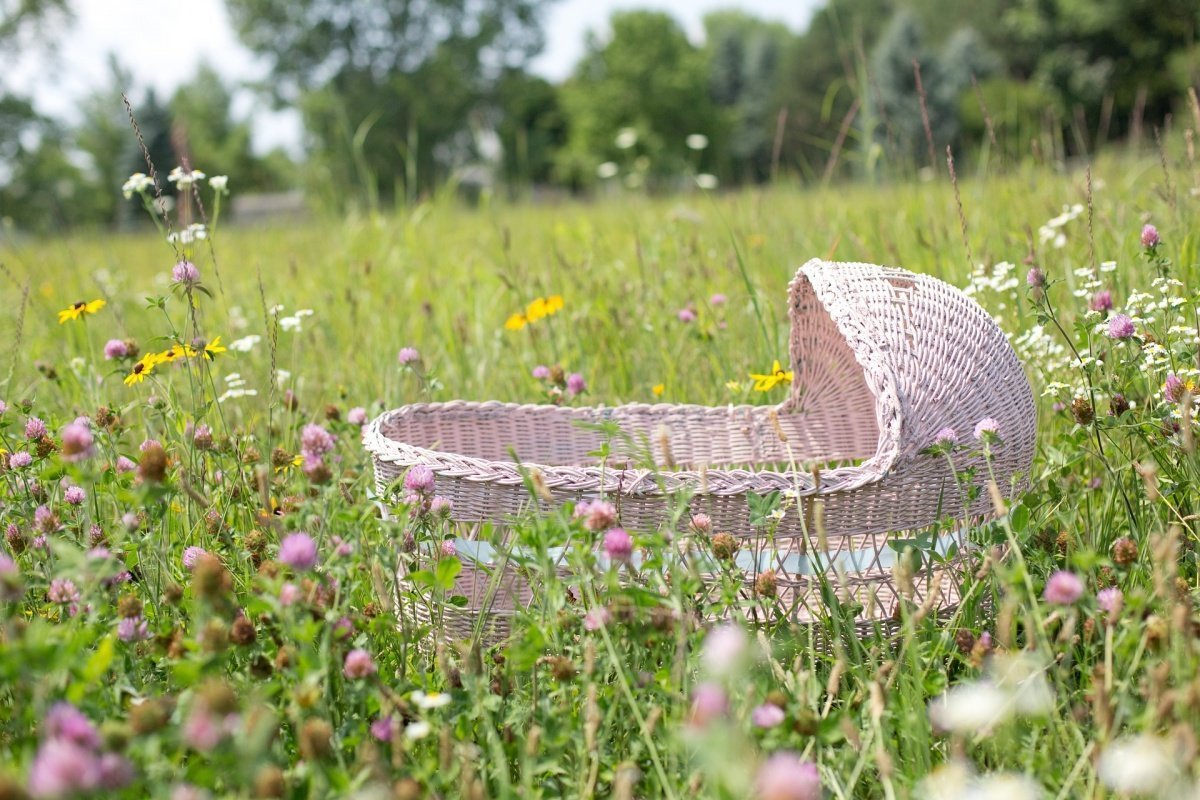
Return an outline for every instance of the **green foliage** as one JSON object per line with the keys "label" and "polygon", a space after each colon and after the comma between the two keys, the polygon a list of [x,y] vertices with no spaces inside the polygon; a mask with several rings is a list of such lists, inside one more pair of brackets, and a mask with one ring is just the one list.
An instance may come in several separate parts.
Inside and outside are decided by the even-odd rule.
{"label": "green foliage", "polygon": [[727,154],[722,176],[737,182],[757,182],[770,178],[773,143],[779,110],[774,101],[775,88],[779,83],[785,60],[793,35],[784,25],[766,22],[743,12],[728,11],[709,13],[704,19],[710,93],[716,106],[728,117],[728,142],[715,143],[718,153],[724,150]]}
{"label": "green foliage", "polygon": [[240,191],[276,190],[291,184],[288,174],[278,172],[279,158],[259,158],[251,151],[251,129],[249,121],[236,121],[232,115],[233,94],[219,74],[209,64],[201,64],[194,76],[176,90],[169,104],[171,116],[178,136],[185,142],[190,162],[194,168],[202,168],[207,174],[233,176]]}
{"label": "green foliage", "polygon": [[69,0],[1,0],[0,5],[0,46],[15,47],[32,40],[47,45],[55,30],[59,29],[73,17]]}
{"label": "green foliage", "polygon": [[89,222],[104,210],[105,198],[88,190],[89,182],[84,172],[72,158],[68,133],[53,121],[37,114],[29,100],[10,94],[2,94],[0,98],[0,226],[44,232]]}
{"label": "green foliage", "polygon": [[505,177],[510,184],[518,186],[525,182],[546,184],[552,181],[555,155],[567,140],[567,121],[555,86],[542,79],[517,70],[508,70],[497,84],[490,104],[499,120],[497,130],[503,147]]}
{"label": "green foliage", "polygon": [[[879,124],[868,103],[864,108],[861,102],[869,90],[870,79],[865,57],[889,19],[894,7],[892,0],[832,0],[815,14],[807,31],[793,40],[778,88],[776,103],[789,114],[782,143],[782,156],[785,167],[809,180],[819,180],[825,172],[827,162],[833,155],[836,174],[870,171],[872,138],[860,136],[856,131],[873,130]],[[856,125],[843,151],[836,151],[836,139],[848,119]]]}
{"label": "green foliage", "polygon": [[[629,175],[648,176],[654,183],[683,172],[688,156],[685,140],[692,133],[718,139],[725,135],[710,98],[704,54],[690,43],[685,33],[670,16],[656,12],[617,12],[611,17],[611,37],[605,40],[591,39],[580,63],[561,91],[561,101],[570,121],[569,140],[559,160],[560,177],[573,184],[587,184],[595,180],[597,166],[604,161],[620,162]],[[627,148],[618,147],[617,135],[623,128],[636,131],[636,141]]]}
{"label": "green foliage", "polygon": [[412,0],[342,3],[325,0],[229,0],[228,7],[239,37],[250,49],[266,58],[273,67],[276,95],[298,103],[316,151],[312,173],[315,184],[333,200],[350,199],[374,207],[382,200],[413,198],[445,181],[477,157],[473,131],[489,123],[480,117],[505,67],[518,68],[542,46],[542,34],[536,20],[547,0],[491,0],[481,3],[453,0],[419,3]]}
{"label": "green foliage", "polygon": [[[1188,85],[1177,82],[1180,76],[1164,68],[1174,54],[1193,46],[1200,35],[1200,7],[1188,0],[1022,0],[1003,17],[1009,33],[1005,51],[1011,72],[1019,77],[1027,77],[1058,94],[1058,102],[1068,109],[1081,107],[1093,123],[1098,117],[1105,97],[1110,97],[1120,109],[1132,110],[1140,92],[1144,92],[1144,114],[1148,120],[1160,120]],[[1129,119],[1115,119],[1113,133],[1126,132]]]}
{"label": "green foliage", "polygon": [[[109,85],[97,89],[80,101],[79,108],[81,123],[75,133],[75,143],[89,158],[89,170],[94,177],[89,190],[102,205],[102,211],[96,222],[121,224],[129,222],[129,213],[120,193],[111,191],[111,187],[121,185],[133,171],[145,172],[146,168],[130,169],[135,157],[136,144],[132,136],[127,112],[123,104],[122,93],[130,91],[134,83],[133,75],[121,66],[115,55],[109,55]],[[159,156],[167,155],[160,150]]]}
{"label": "green foliage", "polygon": [[[873,76],[870,94],[881,124],[874,135],[887,141],[889,153],[903,163],[915,163],[934,168],[941,162],[946,145],[955,145],[959,132],[958,106],[960,98],[973,79],[984,79],[999,68],[998,58],[986,48],[978,34],[968,28],[958,30],[945,41],[942,52],[936,54],[926,49],[919,19],[914,13],[902,9],[896,13],[873,50],[871,68]],[[921,82],[918,88],[915,63],[919,65]],[[926,134],[924,114],[928,116],[929,130]],[[929,150],[934,154],[934,163],[929,163]]]}
{"label": "green foliage", "polygon": [[[644,197],[546,208],[498,203],[477,211],[434,200],[394,215],[353,216],[260,230],[214,229],[207,241],[165,249],[159,236],[54,235],[1,249],[5,346],[0,356],[0,528],[7,561],[0,564],[0,789],[20,797],[40,748],[57,734],[47,720],[56,702],[73,702],[98,730],[94,750],[130,761],[129,783],[98,796],[166,797],[188,783],[220,796],[752,797],[766,758],[784,751],[815,764],[826,796],[924,798],[975,773],[1014,773],[1033,784],[981,780],[1008,798],[1121,796],[1113,776],[1151,781],[1148,797],[1195,789],[1200,608],[1195,526],[1200,497],[1191,402],[1165,392],[1169,372],[1196,382],[1197,196],[1165,193],[1158,159],[1129,156],[1092,163],[1091,221],[1084,174],[1017,167],[1007,176],[958,183],[976,266],[964,263],[955,192],[946,180],[800,191],[785,185],[693,201]],[[965,286],[1010,335],[1036,389],[1040,445],[1028,489],[997,522],[950,521],[892,539],[898,571],[949,565],[967,595],[955,613],[939,619],[916,597],[896,602],[896,631],[850,627],[854,609],[834,574],[819,582],[818,622],[798,626],[734,564],[701,581],[681,552],[715,557],[716,539],[681,513],[658,530],[634,530],[638,571],[598,561],[599,537],[563,503],[473,533],[506,550],[537,589],[504,650],[430,642],[430,627],[461,608],[466,553],[448,554],[441,542],[467,532],[402,497],[384,519],[357,418],[409,401],[463,398],[580,405],[662,401],[714,405],[780,402],[788,387],[755,393],[728,385],[787,357],[785,284],[805,254],[894,263]],[[136,357],[104,356],[107,339],[132,340],[143,354],[179,348],[185,355],[155,365],[144,382],[125,385]],[[753,632],[728,659],[702,656],[715,617],[737,619]],[[318,541],[317,567],[283,563],[280,540],[301,529]],[[595,427],[597,458],[646,449],[613,422]],[[798,511],[788,491],[750,499],[767,539],[777,514]],[[1075,572],[1085,587],[1075,603],[1050,603],[1042,594],[1056,570]],[[561,293],[562,309],[516,331],[503,325],[513,311]],[[937,549],[935,536],[959,528],[972,541],[962,569]],[[559,377],[531,378],[538,364],[586,375],[587,394],[568,396]],[[930,453],[953,479],[958,458],[983,446],[959,430],[960,445]],[[64,428],[87,415],[92,450],[75,461]],[[168,285],[176,258],[199,264],[200,283]],[[1118,341],[1106,333],[1114,312],[1136,316],[1135,335]],[[109,305],[61,325],[56,312],[102,296]],[[183,346],[220,335],[230,349],[209,360]],[[376,670],[348,675],[347,656],[366,650]],[[1102,610],[1099,589],[1121,589],[1124,609]],[[755,711],[770,703],[783,718],[776,726],[754,724]],[[1023,281],[1026,257],[1047,277],[1040,291]],[[1188,161],[1171,147],[1166,165],[1182,183]],[[1113,312],[1089,309],[1100,288],[1113,292]],[[1139,243],[1145,217],[1159,225],[1159,244]],[[953,704],[957,712],[935,729],[930,712]],[[705,713],[697,698],[716,689],[721,706]],[[186,566],[183,551],[195,545],[212,556]],[[397,365],[398,344],[418,347],[420,356]],[[561,546],[570,581],[556,569],[549,548]],[[315,423],[337,438],[327,444],[304,427]],[[318,464],[295,454],[330,447]],[[684,324],[675,311],[692,305],[698,318]],[[47,433],[27,432],[30,416],[45,421]],[[1120,759],[1131,735],[1149,737]]]}
{"label": "green foliage", "polygon": [[[254,87],[261,101],[298,111],[304,126],[304,157],[294,165],[283,150],[259,156],[251,152],[249,123],[231,116],[232,97],[240,90],[206,65],[166,103],[135,91],[134,79],[113,62],[107,84],[82,100],[80,125],[37,119],[31,107],[19,125],[10,105],[0,155],[0,185],[22,172],[23,211],[9,198],[4,215],[21,228],[42,229],[65,224],[127,224],[137,207],[116,197],[68,203],[145,166],[141,154],[125,139],[121,91],[134,98],[155,162],[169,168],[184,158],[213,174],[229,173],[243,190],[301,187],[325,209],[378,211],[440,194],[478,198],[533,195],[550,184],[573,191],[713,189],[796,177],[811,184],[850,179],[903,179],[942,163],[948,145],[962,166],[1005,170],[1022,160],[1065,159],[1126,138],[1149,145],[1146,131],[1192,115],[1187,90],[1200,84],[1200,10],[1188,0],[827,0],[802,32],[737,9],[707,14],[703,46],[695,46],[672,17],[656,12],[617,12],[609,22],[610,32],[590,39],[570,79],[557,86],[528,72],[529,60],[543,45],[542,19],[553,0],[228,0],[230,18],[241,40],[271,68],[271,76]],[[15,0],[4,6],[0,34],[13,48],[49,47],[70,13],[68,0]],[[930,134],[926,137],[913,61],[920,62]],[[13,162],[44,139],[37,169]]]}
{"label": "green foliage", "polygon": [[978,82],[978,92],[966,91],[959,98],[959,116],[962,126],[962,138],[969,141],[987,142],[989,135],[987,127],[989,117],[1000,152],[990,154],[1015,164],[1033,152],[1033,143],[1040,139],[1055,119],[1062,119],[1062,111],[1057,106],[1057,95],[1035,83],[1021,82],[1006,78],[992,78]]}

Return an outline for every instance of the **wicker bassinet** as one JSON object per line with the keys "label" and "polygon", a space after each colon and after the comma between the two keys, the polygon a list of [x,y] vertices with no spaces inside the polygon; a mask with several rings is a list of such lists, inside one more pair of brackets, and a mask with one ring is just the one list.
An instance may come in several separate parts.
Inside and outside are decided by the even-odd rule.
{"label": "wicker bassinet", "polygon": [[[739,559],[749,588],[759,572],[771,568],[792,617],[809,622],[819,614],[818,572],[836,572],[840,591],[861,602],[860,623],[871,625],[892,620],[898,600],[889,538],[927,529],[946,518],[980,520],[994,514],[986,483],[990,475],[976,446],[954,455],[959,471],[974,464],[977,490],[964,500],[945,459],[922,453],[942,429],[951,428],[973,446],[972,432],[980,419],[994,418],[1003,442],[992,454],[991,472],[1005,497],[1016,492],[1031,464],[1035,443],[1035,408],[1030,385],[1005,335],[980,305],[937,278],[873,265],[812,260],[798,270],[789,290],[790,348],[794,376],[789,397],[777,407],[644,404],[583,408],[462,401],[408,405],[383,414],[364,430],[364,444],[374,457],[377,490],[381,498],[410,467],[423,464],[435,472],[436,493],[451,499],[453,518],[466,534],[456,543],[463,566],[452,592],[468,599],[463,607],[419,611],[424,620],[436,619],[447,636],[503,636],[513,609],[529,604],[535,590],[519,571],[474,535],[486,521],[499,526],[539,503],[544,508],[603,496],[618,505],[621,526],[633,531],[655,529],[668,513],[664,495],[688,491],[692,514],[707,513],[714,529],[740,537]],[[577,423],[611,421],[653,453],[656,469],[624,465],[620,450],[602,466],[588,455],[602,444],[602,435]],[[917,597],[945,612],[959,601],[953,569],[923,569],[913,576]],[[748,497],[779,491],[795,498],[767,543],[752,522]],[[826,553],[810,553],[814,508],[819,505]],[[521,471],[537,470],[545,490],[540,500],[529,493]],[[959,535],[943,528],[935,547],[944,553]]]}

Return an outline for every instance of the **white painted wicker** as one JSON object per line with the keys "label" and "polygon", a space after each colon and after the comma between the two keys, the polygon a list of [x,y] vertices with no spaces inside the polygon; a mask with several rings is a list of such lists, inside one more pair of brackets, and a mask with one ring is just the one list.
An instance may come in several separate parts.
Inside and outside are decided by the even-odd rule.
{"label": "white painted wicker", "polygon": [[[463,401],[408,405],[381,415],[364,429],[364,444],[374,457],[377,490],[382,497],[411,466],[424,465],[436,474],[436,493],[450,499],[454,521],[505,523],[536,504],[545,507],[603,496],[618,505],[621,526],[634,531],[653,529],[665,519],[667,494],[691,493],[691,511],[709,515],[715,530],[739,536],[749,586],[759,571],[772,567],[792,617],[810,621],[820,612],[816,570],[836,570],[842,590],[863,602],[863,623],[892,619],[897,602],[888,537],[924,529],[948,517],[978,520],[993,514],[985,486],[989,473],[976,447],[955,458],[959,470],[976,465],[976,493],[968,501],[956,487],[947,460],[922,453],[940,429],[951,428],[965,441],[982,418],[996,419],[1003,444],[994,450],[991,469],[1004,496],[1016,492],[1030,466],[1035,446],[1036,414],[1030,385],[1004,334],[982,308],[955,288],[933,277],[873,265],[812,260],[800,268],[790,286],[792,391],[778,407],[645,404],[584,408]],[[502,635],[513,609],[529,603],[533,590],[512,566],[495,575],[488,558],[463,541],[459,548],[465,564],[454,593],[468,597],[468,605],[438,618],[449,635],[470,635],[482,613],[491,636]],[[611,421],[651,450],[656,468],[640,465],[621,449],[604,465],[587,456],[602,444],[602,435],[577,423]],[[751,523],[747,497],[778,491],[796,497],[768,543]],[[938,592],[930,601],[944,612],[959,600],[955,575],[918,573],[917,599]],[[809,561],[814,509],[820,505],[827,552]],[[521,470],[537,470],[549,500],[531,497]]]}

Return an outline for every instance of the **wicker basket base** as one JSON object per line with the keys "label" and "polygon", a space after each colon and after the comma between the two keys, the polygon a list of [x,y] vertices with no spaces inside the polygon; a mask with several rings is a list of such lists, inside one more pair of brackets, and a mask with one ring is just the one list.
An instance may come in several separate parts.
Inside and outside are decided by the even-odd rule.
{"label": "wicker basket base", "polygon": [[[898,631],[901,594],[892,578],[897,554],[889,548],[869,555],[863,552],[836,554],[824,560],[781,551],[743,551],[736,556],[736,568],[741,570],[740,604],[748,618],[777,623],[785,620],[796,625],[814,625],[829,617],[824,591],[834,591],[842,604],[859,606],[854,628],[861,635],[877,633],[887,637]],[[455,539],[455,548],[462,565],[452,588],[439,598],[427,594],[407,604],[415,623],[429,628],[445,641],[477,640],[486,645],[500,644],[510,636],[513,620],[533,605],[544,578],[540,570],[528,568],[507,557],[502,549],[472,539]],[[906,600],[915,606],[928,608],[941,618],[952,617],[960,603],[966,555],[961,551],[937,569],[921,569],[912,576],[912,591]],[[705,593],[714,591],[721,578],[711,558],[693,551],[681,557],[704,578],[705,591],[692,598],[697,609],[711,604]],[[555,563],[556,580],[566,584],[574,597],[580,597],[579,579],[565,564],[566,551],[558,547],[547,552]],[[775,577],[775,595],[769,599],[756,597],[756,580],[769,569]],[[620,566],[623,581],[635,581],[641,559],[635,555],[632,570]],[[937,550],[944,555],[949,547],[960,540],[954,533],[938,539]],[[402,587],[416,591],[403,573],[398,576]],[[819,565],[832,562],[834,569],[827,572]],[[824,576],[833,575],[832,584]]]}

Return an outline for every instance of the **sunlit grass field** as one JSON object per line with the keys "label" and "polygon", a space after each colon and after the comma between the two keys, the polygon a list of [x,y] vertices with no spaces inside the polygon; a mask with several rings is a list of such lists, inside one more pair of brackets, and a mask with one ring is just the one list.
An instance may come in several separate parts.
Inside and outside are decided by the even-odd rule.
{"label": "sunlit grass field", "polygon": [[[154,227],[122,235],[80,233],[0,245],[0,528],[0,797],[71,795],[195,797],[918,797],[1195,797],[1200,708],[1196,461],[1191,393],[1199,376],[1200,176],[1186,158],[1151,155],[997,173],[880,186],[792,187],[652,198],[632,194],[547,206],[489,203],[466,209],[449,194],[398,212],[247,229],[226,218],[186,252],[200,280],[173,271],[180,256]],[[358,427],[384,410],[415,401],[462,399],[581,405],[636,402],[777,404],[788,384],[758,392],[751,377],[787,360],[786,286],[798,267],[812,257],[903,266],[968,289],[1010,336],[1039,398],[1039,445],[1028,492],[1001,525],[980,529],[968,579],[988,601],[943,623],[914,604],[902,608],[898,638],[835,639],[828,648],[786,622],[718,630],[698,618],[745,616],[733,576],[716,604],[698,610],[668,571],[619,583],[616,570],[578,554],[595,587],[581,603],[552,578],[505,648],[430,642],[429,631],[401,613],[395,574],[419,543],[450,535],[417,480],[397,517],[381,520]],[[546,544],[601,538],[565,509],[523,522],[522,538]],[[709,537],[684,525],[673,531],[629,531],[650,561],[675,536]],[[60,323],[58,313],[97,299],[104,306]],[[531,304],[560,296],[561,309],[531,314]],[[147,367],[144,354],[178,352]]]}
{"label": "sunlit grass field", "polygon": [[[586,376],[591,402],[651,401],[653,386],[662,384],[664,402],[724,403],[732,399],[725,383],[769,367],[774,358],[786,359],[785,286],[800,265],[814,257],[902,266],[965,286],[970,269],[952,188],[944,173],[930,183],[804,190],[787,188],[658,199],[630,196],[550,207],[498,205],[468,211],[448,198],[382,218],[308,221],[267,229],[219,228],[210,242],[197,243],[206,286],[215,296],[203,304],[204,324],[227,342],[250,333],[265,335],[264,306],[283,305],[282,317],[311,308],[299,332],[280,331],[279,367],[292,371],[296,391],[316,411],[329,402],[393,406],[416,398],[395,367],[397,349],[416,346],[437,383],[432,398],[536,400],[541,394],[529,371],[538,364],[559,363]],[[34,361],[45,360],[67,373],[69,357],[87,356],[85,332],[58,326],[54,312],[79,299],[109,298],[109,313],[86,331],[97,347],[107,338],[162,336],[162,314],[145,310],[146,297],[167,294],[173,251],[148,225],[142,234],[71,235],[2,250],[7,276],[5,314],[15,329],[23,285],[30,288],[11,393],[35,379]],[[1067,226],[1068,245],[1060,250],[1038,244],[1038,228],[1071,203],[1087,203],[1084,171],[1030,171],[960,183],[972,260],[987,265],[1005,261],[1020,265],[1031,251],[1041,267],[1066,279],[1091,257],[1087,221],[1082,217]],[[1093,236],[1098,259],[1122,263],[1114,278],[1126,289],[1145,279],[1135,259],[1142,220],[1185,227],[1176,247],[1195,247],[1185,228],[1196,202],[1186,195],[1185,174],[1174,175],[1177,209],[1161,200],[1162,169],[1152,157],[1137,161],[1103,162],[1095,168]],[[562,294],[566,307],[544,324],[506,332],[504,322],[538,296]],[[270,363],[261,348],[225,365],[262,390]],[[1009,303],[1005,316],[1009,330],[1018,334],[1030,313]],[[132,399],[114,383],[102,392],[115,405]],[[690,304],[698,310],[698,324],[681,324],[676,313]],[[708,304],[715,292],[729,298],[718,316]],[[255,404],[241,404],[237,413],[256,414]],[[747,396],[750,401],[773,403],[779,398]]]}

